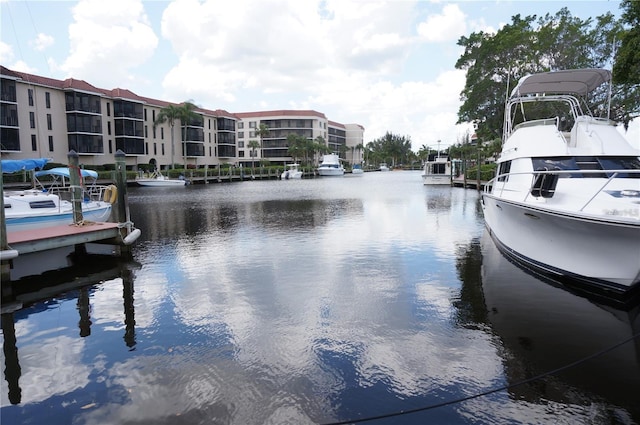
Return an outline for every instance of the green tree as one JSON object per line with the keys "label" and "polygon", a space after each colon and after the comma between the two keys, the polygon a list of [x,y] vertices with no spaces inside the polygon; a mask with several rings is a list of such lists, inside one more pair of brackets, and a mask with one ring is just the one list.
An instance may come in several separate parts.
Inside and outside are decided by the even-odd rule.
{"label": "green tree", "polygon": [[197,107],[190,101],[184,101],[178,108],[178,117],[181,123],[181,138],[182,152],[184,161],[186,161],[187,153],[187,130],[189,125],[197,123],[199,126],[199,122],[203,119],[201,115],[196,113],[195,110]]}
{"label": "green tree", "polygon": [[620,7],[623,11],[622,16],[622,22],[629,25],[629,29],[621,31],[620,37],[620,44],[613,68],[614,82],[621,84],[640,84],[640,1],[635,0],[622,0]]}
{"label": "green tree", "polygon": [[293,159],[295,161],[300,158],[305,156],[306,150],[307,139],[295,133],[290,133],[287,137],[287,141],[288,153]]}
{"label": "green tree", "polygon": [[265,159],[264,158],[263,145],[264,147],[263,139],[271,134],[268,126],[264,124],[259,124],[255,131],[256,136],[259,137],[261,153],[261,160]]}
{"label": "green tree", "polygon": [[[583,20],[572,17],[568,9],[564,8],[554,15],[546,15],[538,19],[535,15],[523,18],[519,15],[513,16],[512,21],[494,34],[479,32],[459,39],[457,44],[465,49],[456,64],[456,68],[467,70],[466,84],[460,96],[463,102],[458,112],[458,123],[469,122],[480,123],[476,133],[482,140],[492,140],[501,136],[505,101],[508,94],[520,78],[528,74],[553,70],[592,67],[604,67],[610,61],[616,37],[622,29],[610,13],[598,17],[595,22],[591,19]],[[612,103],[614,114],[611,118],[627,124],[640,108],[640,96],[637,87],[633,89],[618,87],[613,90]]]}
{"label": "green tree", "polygon": [[170,104],[161,109],[155,120],[153,124],[154,128],[164,123],[168,123],[170,127],[171,151],[171,169],[175,168],[174,167],[174,157],[175,153],[174,140],[174,128],[176,120],[179,120],[182,113],[181,108],[177,105]]}
{"label": "green tree", "polygon": [[382,137],[374,140],[368,143],[367,145],[369,162],[388,163],[394,166],[401,163],[410,163],[413,157],[410,155],[411,151],[411,140],[409,136],[400,136],[388,132]]}
{"label": "green tree", "polygon": [[250,140],[247,145],[250,149],[252,160],[252,171],[253,173],[253,168],[255,168],[255,163],[254,165],[256,154],[257,149],[259,149],[261,145],[259,144],[261,143],[256,140]]}

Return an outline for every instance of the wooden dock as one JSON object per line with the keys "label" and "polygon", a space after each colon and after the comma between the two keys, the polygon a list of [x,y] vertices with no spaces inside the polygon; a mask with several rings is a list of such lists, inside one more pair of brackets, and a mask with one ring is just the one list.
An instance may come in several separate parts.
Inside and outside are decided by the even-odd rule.
{"label": "wooden dock", "polygon": [[11,248],[16,251],[20,255],[52,249],[87,243],[98,242],[103,242],[107,240],[117,241],[120,236],[119,227],[118,223],[104,222],[89,222],[91,223],[80,225],[71,224],[69,225],[53,226],[40,229],[16,231],[7,234],[7,241]]}
{"label": "wooden dock", "polygon": [[[117,197],[113,202],[112,221],[106,222],[83,221],[80,194],[74,194],[73,211],[73,222],[66,225],[51,226],[37,229],[7,232],[4,213],[4,198],[0,199],[0,277],[3,289],[11,280],[11,270],[14,261],[22,259],[23,255],[50,251],[65,247],[74,249],[76,253],[86,253],[86,244],[91,243],[111,245],[115,248],[113,252],[118,256],[131,256],[131,246],[142,233],[129,219],[125,160],[125,154],[119,150],[116,154],[115,192]],[[78,154],[71,150],[68,155],[70,168],[78,169]],[[70,184],[77,192],[80,186],[79,175],[75,173],[69,173]],[[2,179],[0,177],[0,196],[4,192]]]}

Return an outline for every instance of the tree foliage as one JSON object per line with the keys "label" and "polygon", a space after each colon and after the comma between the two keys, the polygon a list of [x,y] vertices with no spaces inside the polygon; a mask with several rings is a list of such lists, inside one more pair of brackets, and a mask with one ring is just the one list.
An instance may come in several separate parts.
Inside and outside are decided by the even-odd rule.
{"label": "tree foliage", "polygon": [[[456,63],[456,68],[467,70],[466,84],[461,94],[462,104],[458,113],[458,122],[478,122],[477,134],[481,139],[491,140],[501,136],[505,101],[508,94],[520,78],[529,74],[556,70],[582,68],[604,68],[610,63],[615,48],[624,32],[622,23],[615,20],[611,12],[594,19],[583,20],[573,17],[566,7],[554,15],[548,14],[542,17],[514,15],[511,22],[494,34],[478,32],[460,38],[457,44],[465,49]],[[627,84],[615,86],[612,93],[612,119],[626,124],[640,112],[640,87]],[[640,66],[637,62],[636,69]]]}
{"label": "tree foliage", "polygon": [[387,132],[384,136],[367,143],[365,150],[365,155],[366,161],[370,164],[383,163],[388,163],[394,166],[398,164],[410,163],[414,160],[415,156],[411,149],[411,140],[409,136],[400,136]]}
{"label": "tree foliage", "polygon": [[620,7],[624,10],[621,18],[624,23],[629,25],[629,29],[622,31],[620,35],[620,46],[615,59],[613,67],[614,81],[620,84],[640,84],[640,1],[627,0],[623,0]]}
{"label": "tree foliage", "polygon": [[288,153],[295,161],[299,159],[302,160],[302,163],[308,165],[315,164],[316,154],[324,154],[329,152],[329,149],[324,140],[320,135],[314,140],[306,138],[296,133],[290,133],[287,137],[287,141]]}

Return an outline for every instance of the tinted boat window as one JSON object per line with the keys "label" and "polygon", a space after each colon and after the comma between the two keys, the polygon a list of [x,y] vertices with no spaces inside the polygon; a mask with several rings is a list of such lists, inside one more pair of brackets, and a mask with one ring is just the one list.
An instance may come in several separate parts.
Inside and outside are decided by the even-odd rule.
{"label": "tinted boat window", "polygon": [[[555,157],[550,158],[532,158],[532,163],[534,171],[572,170],[578,170],[580,169],[574,157],[565,157],[561,158]],[[568,173],[564,174],[559,174],[559,178],[578,177],[582,177],[581,173]]]}
{"label": "tinted boat window", "polygon": [[[640,159],[637,157],[599,157],[598,160],[601,165],[602,169],[607,170],[640,170]],[[619,173],[617,177],[636,178],[640,178],[640,172],[632,174],[630,173]]]}

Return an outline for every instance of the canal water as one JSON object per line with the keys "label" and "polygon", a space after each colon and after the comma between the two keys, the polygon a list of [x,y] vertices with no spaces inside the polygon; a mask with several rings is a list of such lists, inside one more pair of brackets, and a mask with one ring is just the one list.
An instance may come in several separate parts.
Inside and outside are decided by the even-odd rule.
{"label": "canal water", "polygon": [[640,331],[637,308],[622,308],[592,301],[528,273],[505,259],[485,232],[478,192],[459,188],[423,186],[419,171],[393,171],[351,176],[283,181],[255,181],[170,188],[128,188],[132,221],[143,230],[129,262],[98,255],[78,259],[68,255],[59,270],[22,278],[2,303],[3,370],[0,392],[2,424],[324,424],[347,423],[392,424],[628,424],[640,422],[640,342],[632,337]]}

